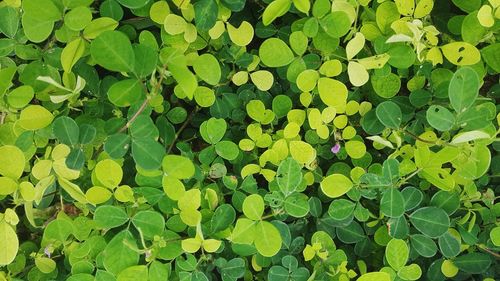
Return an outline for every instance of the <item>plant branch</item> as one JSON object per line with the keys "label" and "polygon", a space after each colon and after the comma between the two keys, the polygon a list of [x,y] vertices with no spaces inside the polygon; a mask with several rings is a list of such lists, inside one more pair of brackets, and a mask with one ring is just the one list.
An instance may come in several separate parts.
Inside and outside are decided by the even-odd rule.
{"label": "plant branch", "polygon": [[409,131],[405,129],[404,128],[403,132],[408,135],[415,139],[416,140],[426,143],[430,144],[437,145],[436,142],[430,141],[423,139]]}
{"label": "plant branch", "polygon": [[194,116],[199,110],[199,107],[196,107],[196,109],[192,111],[188,117],[176,133],[175,137],[168,149],[167,152],[168,155],[170,153],[183,130],[187,127],[188,124]]}
{"label": "plant branch", "polygon": [[119,133],[123,132],[130,127],[130,126],[137,118],[146,108],[149,102],[149,97],[146,97],[146,98],[137,111],[129,120],[118,132]]}
{"label": "plant branch", "polygon": [[479,245],[478,247],[480,247],[478,248],[490,254],[495,257],[495,258],[500,259],[500,254],[492,251],[492,250],[489,249],[483,246]]}

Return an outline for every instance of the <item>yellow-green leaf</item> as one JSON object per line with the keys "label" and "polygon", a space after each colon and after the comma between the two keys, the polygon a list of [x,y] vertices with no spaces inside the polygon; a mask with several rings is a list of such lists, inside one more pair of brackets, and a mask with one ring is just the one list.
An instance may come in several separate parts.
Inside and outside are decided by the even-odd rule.
{"label": "yellow-green leaf", "polygon": [[331,198],[336,198],[341,196],[348,192],[353,186],[353,184],[351,180],[345,176],[341,174],[333,174],[323,179],[320,185],[322,192],[326,195]]}

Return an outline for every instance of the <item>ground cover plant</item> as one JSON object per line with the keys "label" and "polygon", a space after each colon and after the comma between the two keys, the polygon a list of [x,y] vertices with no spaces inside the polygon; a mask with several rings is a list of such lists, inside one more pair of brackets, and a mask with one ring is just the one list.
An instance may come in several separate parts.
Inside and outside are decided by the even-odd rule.
{"label": "ground cover plant", "polygon": [[192,281],[219,280],[324,281],[475,280],[493,281],[500,276],[500,167],[499,116],[500,28],[500,0],[101,0],[4,0],[0,2],[0,280],[140,281],[173,280]]}

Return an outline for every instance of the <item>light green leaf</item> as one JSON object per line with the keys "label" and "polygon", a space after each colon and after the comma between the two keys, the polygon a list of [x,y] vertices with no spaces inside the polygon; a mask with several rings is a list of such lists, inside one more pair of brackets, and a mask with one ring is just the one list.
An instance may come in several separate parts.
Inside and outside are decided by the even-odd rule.
{"label": "light green leaf", "polygon": [[109,89],[107,93],[108,99],[115,105],[119,107],[127,107],[135,103],[144,98],[144,92],[142,86],[142,82],[136,79],[127,79],[116,82]]}
{"label": "light green leaf", "polygon": [[26,160],[22,150],[15,146],[11,145],[5,145],[0,147],[0,175],[14,179],[20,178],[24,170]]}
{"label": "light green leaf", "polygon": [[179,179],[188,179],[193,176],[195,172],[195,168],[193,162],[189,159],[183,156],[175,155],[166,155],[162,161],[162,167],[165,174],[169,176],[172,176]]}
{"label": "light green leaf", "polygon": [[232,42],[238,46],[239,46],[243,47],[249,45],[252,40],[254,36],[254,31],[253,27],[249,22],[245,21],[243,21],[238,28],[235,27],[229,23],[227,23],[227,30],[230,38]]}
{"label": "light green leaf", "polygon": [[217,85],[221,78],[221,70],[219,64],[217,60],[213,55],[209,54],[203,54],[196,59],[193,63],[193,68],[196,74],[204,81],[211,85]]}
{"label": "light green leaf", "polygon": [[443,53],[446,58],[452,63],[459,66],[470,65],[476,64],[480,61],[481,57],[479,50],[476,47],[469,43],[463,42],[453,42],[445,45],[441,47]]}
{"label": "light green leaf", "polygon": [[369,272],[371,273],[366,273],[360,276],[357,280],[358,281],[390,281],[391,279],[390,275],[388,273],[384,272]]}
{"label": "light green leaf", "polygon": [[85,42],[82,38],[78,38],[68,43],[64,48],[61,54],[61,63],[64,71],[67,72],[71,72],[72,68],[75,64],[83,55],[85,51]]}
{"label": "light green leaf", "polygon": [[271,67],[279,67],[287,65],[291,63],[294,58],[294,56],[291,50],[287,44],[280,39],[276,38],[269,38],[262,43],[259,49],[259,56],[261,60],[266,66]]}
{"label": "light green leaf", "polygon": [[333,174],[323,179],[320,185],[322,192],[326,195],[331,198],[336,198],[341,196],[349,191],[353,186],[353,184],[351,180],[345,176],[341,174]]}
{"label": "light green leaf", "polygon": [[256,224],[255,229],[255,235],[257,238],[254,242],[257,250],[262,256],[267,257],[271,257],[277,254],[281,248],[282,240],[280,233],[276,227],[272,224],[266,221],[261,221]]}
{"label": "light green leaf", "polygon": [[83,32],[83,37],[87,39],[93,39],[100,35],[102,33],[106,31],[110,31],[115,29],[118,25],[117,21],[111,18],[107,17],[100,17],[90,22],[85,28]]}
{"label": "light green leaf", "polygon": [[42,106],[38,105],[30,105],[22,110],[19,118],[18,123],[21,127],[27,130],[35,130],[47,127],[51,123],[54,118],[51,112]]}
{"label": "light green leaf", "polygon": [[262,91],[268,91],[272,86],[274,82],[274,78],[271,72],[264,70],[260,70],[252,73],[250,75],[251,80],[258,89]]}
{"label": "light green leaf", "polygon": [[296,191],[297,187],[298,187],[302,180],[302,171],[301,173],[302,168],[300,164],[292,158],[288,158],[281,162],[277,170],[276,179],[278,185],[280,189],[283,193],[286,196]]}
{"label": "light green leaf", "polygon": [[400,239],[392,239],[387,245],[385,251],[385,257],[390,266],[397,271],[404,267],[408,261],[409,255],[409,249],[405,241]]}
{"label": "light green leaf", "polygon": [[139,253],[136,251],[137,247],[136,240],[132,234],[129,230],[126,229],[115,235],[107,245],[102,253],[102,261],[105,269],[110,272],[116,275],[128,267],[133,266],[138,264],[139,258]]}
{"label": "light green leaf", "polygon": [[8,265],[13,262],[17,254],[19,246],[19,241],[16,233],[13,229],[5,220],[0,220],[0,249],[3,249],[0,252],[0,265],[3,266]]}
{"label": "light green leaf", "polygon": [[353,38],[347,43],[346,48],[346,55],[348,60],[350,60],[356,56],[363,48],[365,44],[365,39],[364,35],[360,32],[357,32]]}
{"label": "light green leaf", "polygon": [[286,13],[290,8],[292,1],[288,0],[275,0],[266,7],[262,15],[262,21],[265,26],[266,26],[272,23],[276,18],[280,17]]}
{"label": "light green leaf", "polygon": [[253,194],[247,197],[246,197],[244,201],[242,206],[243,212],[247,218],[251,219],[252,220],[260,220],[264,212],[265,205],[263,199],[260,195],[256,194]]}

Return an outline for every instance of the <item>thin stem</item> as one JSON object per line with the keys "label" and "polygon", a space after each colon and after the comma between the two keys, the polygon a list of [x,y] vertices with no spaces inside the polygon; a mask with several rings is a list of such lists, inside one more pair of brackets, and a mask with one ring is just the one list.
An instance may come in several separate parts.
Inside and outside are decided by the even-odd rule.
{"label": "thin stem", "polygon": [[482,250],[490,254],[498,259],[500,259],[500,254],[498,253],[496,253],[485,247],[481,245],[477,246]]}
{"label": "thin stem", "polygon": [[175,137],[168,149],[167,152],[168,155],[170,153],[183,130],[187,127],[188,124],[194,116],[197,111],[198,113],[199,107],[196,107],[196,109],[192,111],[188,117],[176,133]]}
{"label": "thin stem", "polygon": [[139,109],[137,111],[129,120],[118,132],[119,133],[123,132],[130,127],[130,126],[137,118],[146,108],[149,102],[149,98],[147,97],[141,105]]}
{"label": "thin stem", "polygon": [[432,141],[430,141],[423,139],[409,131],[405,129],[404,128],[403,132],[408,135],[415,139],[416,140],[426,143],[430,144],[437,145],[437,143]]}

